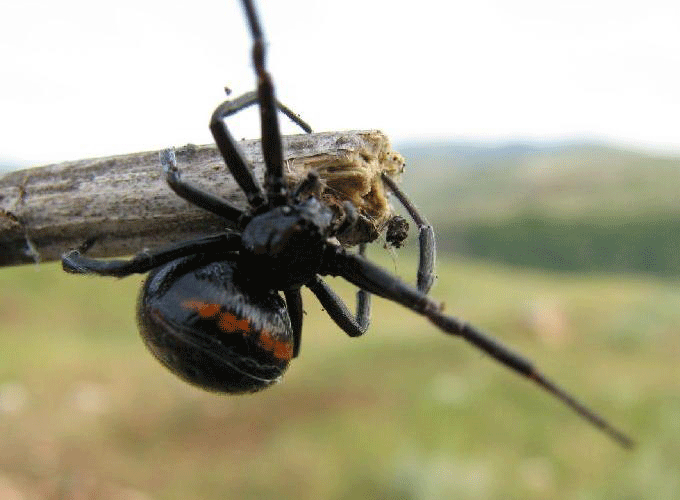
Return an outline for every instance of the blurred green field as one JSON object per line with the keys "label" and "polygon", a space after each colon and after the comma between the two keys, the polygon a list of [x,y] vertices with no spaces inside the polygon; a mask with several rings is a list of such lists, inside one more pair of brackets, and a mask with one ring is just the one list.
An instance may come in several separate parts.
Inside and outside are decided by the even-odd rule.
{"label": "blurred green field", "polygon": [[625,272],[631,271],[680,278],[680,155],[636,151],[611,145],[583,142],[537,142],[524,144],[437,143],[405,145],[399,149],[407,158],[407,173],[403,180],[404,189],[415,199],[437,229],[442,251],[514,265],[566,271]]}
{"label": "blurred green field", "polygon": [[[637,276],[559,274],[441,258],[433,296],[446,301],[447,309],[492,332],[533,358],[543,370],[639,441],[635,451],[622,450],[563,406],[459,340],[445,336],[418,316],[379,299],[374,300],[373,327],[362,339],[348,339],[307,295],[302,353],[279,386],[249,397],[227,397],[202,392],[175,379],[146,352],[135,331],[134,308],[140,277],[121,280],[67,276],[54,265],[28,266],[0,271],[0,499],[248,499],[253,498],[335,499],[542,498],[597,499],[679,498],[680,494],[680,365],[680,283]],[[405,253],[393,259],[377,246],[369,255],[410,280],[415,262]],[[351,300],[353,289],[339,283],[343,295]]]}

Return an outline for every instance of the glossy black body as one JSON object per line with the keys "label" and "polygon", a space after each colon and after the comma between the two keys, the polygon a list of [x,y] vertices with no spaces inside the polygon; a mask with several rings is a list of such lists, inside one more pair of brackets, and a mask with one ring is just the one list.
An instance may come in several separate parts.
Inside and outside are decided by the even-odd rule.
{"label": "glossy black body", "polygon": [[254,217],[245,227],[241,236],[242,248],[240,255],[241,266],[248,268],[247,279],[260,282],[273,289],[280,290],[299,288],[312,279],[320,271],[324,251],[328,237],[332,236],[334,213],[313,196],[299,202],[274,208]]}
{"label": "glossy black body", "polygon": [[293,354],[293,335],[285,301],[276,293],[265,288],[253,287],[237,277],[235,260],[207,261],[200,257],[193,256],[179,259],[156,269],[150,273],[141,291],[138,303],[138,320],[140,333],[147,347],[160,362],[184,380],[205,389],[233,393],[253,392],[267,387],[278,380],[287,368]]}

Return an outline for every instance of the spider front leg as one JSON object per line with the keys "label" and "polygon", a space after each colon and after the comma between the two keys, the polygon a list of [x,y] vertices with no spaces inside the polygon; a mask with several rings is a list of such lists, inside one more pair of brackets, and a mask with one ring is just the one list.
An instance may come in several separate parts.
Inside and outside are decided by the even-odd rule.
{"label": "spider front leg", "polygon": [[[288,195],[284,171],[283,149],[277,114],[277,108],[307,132],[311,132],[311,128],[294,112],[276,100],[273,82],[265,67],[265,43],[259,20],[253,4],[251,0],[242,0],[253,39],[253,60],[257,77],[257,91],[245,94],[235,99],[226,101],[216,108],[211,118],[210,129],[227,166],[246,196],[251,207],[256,210],[268,202],[269,206],[278,206],[286,203]],[[242,110],[255,103],[259,104],[261,127],[262,152],[266,168],[265,179],[266,194],[254,176],[240,148],[224,123],[225,118]]]}
{"label": "spider front leg", "polygon": [[104,260],[87,258],[81,255],[92,245],[93,241],[86,243],[83,247],[66,252],[62,257],[62,266],[64,271],[74,274],[94,274],[102,276],[124,277],[136,273],[145,273],[149,271],[179,258],[201,253],[212,254],[235,252],[240,248],[240,235],[233,233],[223,233],[216,235],[210,236],[173,244],[154,252],[148,252],[144,251],[137,254],[130,260]]}
{"label": "spider front leg", "polygon": [[427,220],[417,209],[413,203],[391,178],[383,172],[382,177],[383,181],[395,195],[402,205],[407,211],[417,226],[419,231],[419,262],[417,274],[417,286],[418,290],[424,293],[428,293],[434,282],[435,276],[434,271],[436,255],[436,250],[435,235],[433,227]]}
{"label": "spider front leg", "polygon": [[[360,288],[357,293],[356,304],[356,314],[354,317],[342,299],[337,295],[329,285],[317,275],[311,282],[305,285],[312,291],[331,318],[341,329],[351,337],[355,337],[363,335],[368,329],[370,322],[370,310],[371,306],[370,295],[368,292]],[[365,244],[361,244],[359,250],[359,255],[363,256],[365,251]]]}
{"label": "spider front leg", "polygon": [[609,423],[538,371],[528,359],[514,352],[503,344],[472,326],[442,312],[441,305],[433,300],[424,293],[404,283],[386,271],[361,256],[348,253],[339,246],[329,247],[324,262],[324,274],[342,277],[360,288],[387,299],[396,302],[413,311],[426,317],[442,331],[448,334],[461,337],[508,368],[532,381],[553,395],[585,419],[625,447],[630,449],[634,444],[632,439]]}
{"label": "spider front leg", "polygon": [[285,182],[282,140],[276,111],[277,105],[273,82],[265,67],[265,45],[263,33],[255,7],[251,0],[243,0],[243,4],[253,40],[252,56],[257,78],[257,91],[260,114],[262,147],[264,160],[266,167],[265,181],[270,206],[279,206],[286,203],[287,195],[287,188]]}

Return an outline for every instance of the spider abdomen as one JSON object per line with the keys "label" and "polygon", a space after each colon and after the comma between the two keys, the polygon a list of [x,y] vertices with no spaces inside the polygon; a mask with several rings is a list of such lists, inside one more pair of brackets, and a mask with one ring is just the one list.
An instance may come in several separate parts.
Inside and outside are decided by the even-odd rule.
{"label": "spider abdomen", "polygon": [[254,290],[241,286],[235,278],[236,263],[232,261],[202,262],[196,257],[177,260],[152,272],[143,286],[138,306],[138,319],[141,335],[152,354],[163,364],[182,379],[205,389],[233,393],[253,392],[266,388],[281,377],[293,356],[293,339],[291,326],[285,303],[278,293],[266,290]]}

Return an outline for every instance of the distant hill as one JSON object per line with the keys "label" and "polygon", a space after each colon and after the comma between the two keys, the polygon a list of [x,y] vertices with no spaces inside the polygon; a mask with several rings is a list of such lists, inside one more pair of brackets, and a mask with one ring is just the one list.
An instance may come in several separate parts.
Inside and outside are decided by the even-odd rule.
{"label": "distant hill", "polygon": [[403,144],[395,146],[407,159],[407,170],[403,180],[404,187],[437,228],[441,249],[521,265],[570,270],[640,271],[663,275],[680,275],[680,156],[662,156],[595,143],[539,143],[501,144],[468,143]]}
{"label": "distant hill", "polygon": [[0,172],[5,172],[14,170],[18,169],[22,167],[22,163],[12,160],[4,158],[0,158]]}

